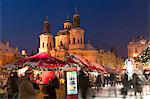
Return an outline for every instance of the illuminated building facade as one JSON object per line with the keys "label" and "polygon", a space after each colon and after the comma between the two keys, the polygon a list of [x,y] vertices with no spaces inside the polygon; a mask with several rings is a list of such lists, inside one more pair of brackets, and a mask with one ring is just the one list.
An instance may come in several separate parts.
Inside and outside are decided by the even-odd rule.
{"label": "illuminated building facade", "polygon": [[64,24],[64,28],[58,31],[54,37],[53,36],[50,32],[50,25],[48,21],[48,17],[45,19],[43,27],[43,31],[40,35],[40,42],[39,53],[41,52],[45,52],[50,54],[55,57],[60,59],[63,60],[68,53],[79,55],[85,59],[88,59],[89,61],[93,61],[98,63],[102,65],[106,65],[114,67],[117,66],[121,66],[123,65],[123,61],[120,57],[119,59],[114,52],[106,51],[102,51],[102,52],[97,49],[91,44],[90,40],[89,39],[87,43],[85,43],[85,37],[84,39],[85,31],[80,25],[80,15],[78,10],[76,8],[75,13],[73,16],[73,24],[70,20],[68,15],[67,17],[63,24]]}
{"label": "illuminated building facade", "polygon": [[[131,42],[130,41],[127,47],[128,47],[128,57],[136,58],[139,57],[139,56],[144,50],[148,48],[149,45],[150,47],[150,41],[149,41],[145,39],[143,39],[145,38],[141,36],[140,38],[135,40],[133,38]],[[135,61],[134,65],[135,63],[135,67],[133,68],[136,68],[142,71],[142,73],[145,69],[149,70],[149,66],[150,66],[149,64],[145,64],[140,62]]]}
{"label": "illuminated building facade", "polygon": [[19,55],[18,48],[14,48],[9,46],[9,42],[4,43],[0,42],[0,66],[13,62],[17,57]]}
{"label": "illuminated building facade", "polygon": [[141,36],[140,38],[135,40],[133,38],[131,42],[130,41],[127,47],[128,49],[128,57],[130,57],[134,58],[138,56],[138,54],[142,53],[142,50],[143,52],[145,48],[148,42],[148,41],[144,39],[145,38]]}

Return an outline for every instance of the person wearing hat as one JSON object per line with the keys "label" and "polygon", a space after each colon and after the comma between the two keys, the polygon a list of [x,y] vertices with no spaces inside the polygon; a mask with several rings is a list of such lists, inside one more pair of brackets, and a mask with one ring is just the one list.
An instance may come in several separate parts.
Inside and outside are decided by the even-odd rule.
{"label": "person wearing hat", "polygon": [[36,97],[35,96],[36,92],[34,88],[32,83],[32,79],[34,75],[33,71],[29,69],[30,70],[26,70],[25,75],[25,76],[21,78],[19,86],[19,92],[20,96],[19,94],[19,99],[35,99]]}
{"label": "person wearing hat", "polygon": [[13,99],[11,98],[15,99],[18,99],[18,95],[19,91],[18,86],[18,80],[19,78],[17,72],[14,70],[13,69],[10,73],[10,75],[8,79],[7,78],[7,82],[6,85],[2,86],[5,88],[7,88],[8,99]]}

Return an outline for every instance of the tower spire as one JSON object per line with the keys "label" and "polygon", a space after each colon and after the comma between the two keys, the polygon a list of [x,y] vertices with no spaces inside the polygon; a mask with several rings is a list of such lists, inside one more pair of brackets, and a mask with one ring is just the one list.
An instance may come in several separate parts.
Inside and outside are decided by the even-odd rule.
{"label": "tower spire", "polygon": [[75,13],[73,17],[73,27],[80,27],[80,15],[76,4],[75,6]]}
{"label": "tower spire", "polygon": [[50,25],[48,20],[48,16],[46,16],[44,21],[43,28],[43,33],[50,33]]}
{"label": "tower spire", "polygon": [[68,22],[70,22],[69,15],[70,14],[67,14],[66,19],[65,21]]}
{"label": "tower spire", "polygon": [[45,21],[43,22],[48,22],[48,16],[46,14]]}
{"label": "tower spire", "polygon": [[78,7],[79,6],[75,5],[75,13],[76,13],[80,12],[78,11]]}

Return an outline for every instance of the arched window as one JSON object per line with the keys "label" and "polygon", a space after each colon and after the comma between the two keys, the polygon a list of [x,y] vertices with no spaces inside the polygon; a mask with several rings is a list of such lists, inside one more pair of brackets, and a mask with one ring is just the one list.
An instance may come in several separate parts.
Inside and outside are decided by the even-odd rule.
{"label": "arched window", "polygon": [[75,38],[73,38],[73,44],[75,44]]}
{"label": "arched window", "polygon": [[42,46],[44,49],[44,43],[43,41]]}
{"label": "arched window", "polygon": [[82,43],[82,37],[81,39],[81,45]]}

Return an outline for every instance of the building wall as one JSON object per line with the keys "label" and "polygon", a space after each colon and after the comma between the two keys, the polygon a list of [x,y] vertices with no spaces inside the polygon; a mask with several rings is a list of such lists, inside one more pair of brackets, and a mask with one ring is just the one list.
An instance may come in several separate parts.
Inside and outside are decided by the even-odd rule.
{"label": "building wall", "polygon": [[48,54],[49,50],[52,50],[53,44],[53,36],[50,34],[42,34],[38,37],[40,37],[40,45],[39,52],[47,52]]}
{"label": "building wall", "polygon": [[147,41],[145,39],[142,39],[138,40],[129,42],[128,47],[127,45],[128,49],[128,56],[133,58],[136,57],[137,57],[137,55],[141,53],[143,50],[144,52],[144,49],[146,45]]}
{"label": "building wall", "polygon": [[84,49],[85,48],[84,43],[84,30],[80,28],[76,29],[72,28],[74,29],[72,29],[68,32],[70,32],[70,40],[69,49]]}
{"label": "building wall", "polygon": [[[65,47],[67,50],[69,47],[69,35],[58,35],[60,36],[55,36],[55,42],[56,46],[55,44],[55,49],[59,50],[60,49],[62,48],[60,47]],[[63,45],[64,46],[61,46],[61,42]]]}
{"label": "building wall", "polygon": [[85,59],[89,59],[87,60],[96,62],[97,58],[98,51],[96,50],[85,50],[80,49],[76,50],[68,50],[67,52],[71,54],[75,54],[80,56],[84,58]]}
{"label": "building wall", "polygon": [[16,59],[19,55],[18,48],[14,48],[10,47],[8,43],[4,44],[6,43],[0,43],[0,66],[10,63],[16,60]]}
{"label": "building wall", "polygon": [[113,68],[117,67],[115,66],[119,67],[123,67],[123,62],[124,60],[116,56],[117,55],[113,52],[103,50],[99,50],[97,61],[97,63],[98,63],[105,66],[109,66]]}
{"label": "building wall", "polygon": [[53,53],[55,52],[50,53],[50,54],[59,59],[64,60],[65,56],[67,55],[66,53],[79,55],[79,56],[83,57],[83,58],[88,60],[91,61],[99,63],[100,65],[107,66],[114,68],[117,66],[118,67],[122,68],[123,66],[123,61],[125,61],[121,58],[117,57],[115,53],[108,51],[103,51],[101,52],[97,50],[84,50],[80,49],[74,50],[66,50],[60,49],[62,50],[56,51],[56,52],[55,56]]}

